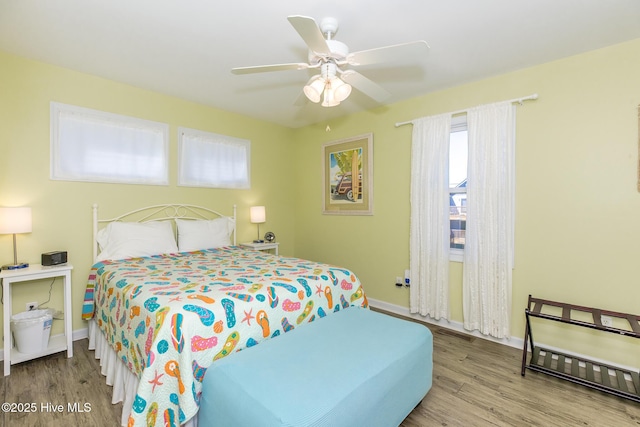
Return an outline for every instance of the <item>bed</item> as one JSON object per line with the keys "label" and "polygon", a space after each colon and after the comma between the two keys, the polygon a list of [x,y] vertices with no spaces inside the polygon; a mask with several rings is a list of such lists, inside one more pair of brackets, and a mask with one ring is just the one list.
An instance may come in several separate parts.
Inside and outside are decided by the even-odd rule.
{"label": "bed", "polygon": [[101,361],[102,373],[113,388],[112,402],[123,402],[122,425],[161,426],[195,425],[204,376],[208,367],[216,361],[329,315],[353,307],[369,307],[359,279],[347,269],[300,259],[272,255],[268,253],[243,249],[236,244],[235,225],[235,205],[231,217],[196,205],[158,205],[136,210],[111,219],[99,220],[97,204],[93,209],[94,261],[87,283],[83,316],[89,323],[90,347]]}

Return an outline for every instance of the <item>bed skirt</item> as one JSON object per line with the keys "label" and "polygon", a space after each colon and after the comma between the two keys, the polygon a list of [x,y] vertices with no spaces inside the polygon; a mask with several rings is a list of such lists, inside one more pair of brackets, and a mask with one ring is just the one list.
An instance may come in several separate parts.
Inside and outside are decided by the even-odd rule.
{"label": "bed skirt", "polygon": [[[139,381],[137,376],[129,370],[117,356],[116,352],[110,347],[106,339],[97,326],[93,319],[88,322],[89,346],[89,350],[95,350],[95,358],[100,360],[101,374],[106,377],[106,383],[113,388],[111,403],[116,404],[123,401],[123,406],[121,418],[121,427],[127,427],[133,401],[136,395]],[[198,427],[197,416],[195,416],[182,425],[185,427]]]}

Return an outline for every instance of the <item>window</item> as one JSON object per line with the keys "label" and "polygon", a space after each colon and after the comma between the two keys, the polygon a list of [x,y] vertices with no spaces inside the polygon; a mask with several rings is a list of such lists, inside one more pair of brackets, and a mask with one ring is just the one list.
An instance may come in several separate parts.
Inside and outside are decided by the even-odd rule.
{"label": "window", "polygon": [[164,124],[100,111],[52,102],[50,107],[51,117],[51,169],[50,173],[51,179],[59,180],[122,183],[168,185],[168,125]]}
{"label": "window", "polygon": [[462,258],[465,241],[467,206],[467,177],[468,145],[466,115],[462,115],[452,118],[449,151],[449,196],[450,240],[451,256],[453,260],[462,261]]}
{"label": "window", "polygon": [[184,128],[179,128],[179,172],[178,185],[185,186],[250,189],[250,141],[207,132]]}

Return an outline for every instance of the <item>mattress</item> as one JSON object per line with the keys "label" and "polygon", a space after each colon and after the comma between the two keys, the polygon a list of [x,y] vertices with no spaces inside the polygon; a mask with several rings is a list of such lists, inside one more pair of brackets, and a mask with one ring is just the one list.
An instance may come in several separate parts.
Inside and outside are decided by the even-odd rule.
{"label": "mattress", "polygon": [[140,379],[131,406],[129,425],[162,426],[176,426],[184,423],[197,413],[202,390],[202,380],[208,367],[236,352],[302,327],[315,320],[354,306],[367,306],[366,298],[357,277],[349,270],[295,258],[279,257],[262,252],[246,250],[236,247],[225,247],[200,251],[97,263],[92,270],[86,292],[85,318],[92,317],[121,362]]}
{"label": "mattress", "polygon": [[268,341],[213,364],[205,375],[199,418],[199,426],[297,426],[346,426],[397,426],[417,406],[432,386],[432,334],[425,326],[365,309],[351,309],[317,321],[307,327],[294,331],[276,340]]}

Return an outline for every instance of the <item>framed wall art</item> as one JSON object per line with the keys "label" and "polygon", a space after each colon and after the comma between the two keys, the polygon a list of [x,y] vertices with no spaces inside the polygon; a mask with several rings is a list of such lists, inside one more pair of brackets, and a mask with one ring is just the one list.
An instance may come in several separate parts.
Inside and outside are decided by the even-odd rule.
{"label": "framed wall art", "polygon": [[348,215],[373,215],[373,135],[369,133],[364,135],[327,143],[322,146],[323,170],[323,214]]}

